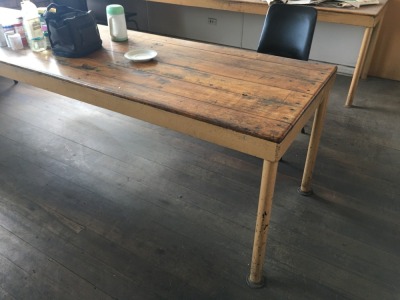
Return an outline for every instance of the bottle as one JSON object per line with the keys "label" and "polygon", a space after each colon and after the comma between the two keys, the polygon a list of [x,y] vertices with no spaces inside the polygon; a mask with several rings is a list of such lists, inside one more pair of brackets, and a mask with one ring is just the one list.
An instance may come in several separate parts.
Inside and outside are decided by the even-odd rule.
{"label": "bottle", "polygon": [[18,17],[15,22],[14,27],[15,32],[20,34],[22,42],[24,47],[28,45],[25,33],[23,26],[23,21],[22,17]]}
{"label": "bottle", "polygon": [[43,33],[45,42],[46,44],[46,48],[49,49],[51,48],[51,44],[49,38],[48,30],[46,21],[45,20],[44,15],[46,11],[46,7],[39,7],[38,10],[40,20],[41,24],[41,28]]}
{"label": "bottle", "polygon": [[11,35],[15,33],[13,25],[9,24],[4,24],[3,26],[2,24],[3,33],[6,41],[7,47],[11,48],[11,45],[9,41],[9,35]]}
{"label": "bottle", "polygon": [[[36,5],[29,0],[23,0],[21,3],[21,9],[23,20],[23,24],[25,31],[27,40],[30,47],[33,51],[37,52],[41,51],[46,50],[45,43],[38,12]],[[42,44],[41,40],[44,41]]]}
{"label": "bottle", "polygon": [[47,46],[46,41],[44,37],[36,37],[38,38],[33,38],[31,41],[31,50],[35,52],[38,52],[43,51],[47,49]]}
{"label": "bottle", "polygon": [[7,46],[7,42],[4,32],[2,24],[0,24],[0,47],[5,47]]}
{"label": "bottle", "polygon": [[19,33],[15,33],[13,34],[8,36],[10,44],[12,50],[20,50],[24,48],[21,37]]}
{"label": "bottle", "polygon": [[107,21],[109,28],[110,34],[112,41],[120,42],[125,41],[128,39],[127,32],[127,28],[125,16],[124,9],[122,5],[114,4],[110,4],[112,5],[107,5],[106,9],[107,15]]}

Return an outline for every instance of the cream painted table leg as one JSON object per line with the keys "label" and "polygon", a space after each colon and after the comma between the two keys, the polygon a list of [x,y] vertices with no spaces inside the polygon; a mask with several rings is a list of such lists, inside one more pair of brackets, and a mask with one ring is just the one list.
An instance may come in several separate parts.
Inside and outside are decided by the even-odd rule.
{"label": "cream painted table leg", "polygon": [[265,280],[262,274],[265,257],[267,237],[268,233],[272,202],[273,197],[278,166],[278,162],[271,162],[264,159],[263,167],[260,191],[258,208],[253,250],[250,273],[247,279],[248,285],[253,288],[259,288],[264,286]]}
{"label": "cream painted table leg", "polygon": [[372,30],[373,31],[371,27],[367,27],[365,30],[358,58],[352,79],[350,87],[345,106],[347,107],[351,107],[352,105],[355,93],[358,83],[362,69],[363,69],[369,44],[371,39],[372,34]]}
{"label": "cream painted table leg", "polygon": [[371,63],[376,46],[377,42],[381,29],[382,19],[374,28],[372,34],[368,49],[366,55],[366,57],[363,68],[361,72],[361,76],[362,80],[367,78]]}
{"label": "cream painted table leg", "polygon": [[299,193],[303,195],[309,195],[313,194],[311,186],[312,175],[315,164],[317,154],[325,117],[327,108],[327,103],[329,98],[329,94],[328,92],[324,99],[318,108],[315,113],[310,139],[308,149],[302,180],[301,185],[299,189]]}

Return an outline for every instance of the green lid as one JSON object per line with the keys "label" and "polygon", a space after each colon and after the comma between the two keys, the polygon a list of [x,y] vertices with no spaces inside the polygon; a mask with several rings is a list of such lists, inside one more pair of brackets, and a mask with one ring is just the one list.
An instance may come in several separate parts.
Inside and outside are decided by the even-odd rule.
{"label": "green lid", "polygon": [[124,14],[124,9],[122,5],[116,4],[110,4],[112,5],[107,5],[106,10],[107,14],[112,15],[117,15]]}

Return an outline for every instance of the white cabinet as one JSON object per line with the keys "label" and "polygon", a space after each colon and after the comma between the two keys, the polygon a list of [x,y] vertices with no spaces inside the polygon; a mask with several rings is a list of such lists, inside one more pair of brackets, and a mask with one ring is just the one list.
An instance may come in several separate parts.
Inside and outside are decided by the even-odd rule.
{"label": "white cabinet", "polygon": [[[148,2],[148,23],[150,32],[183,38],[191,39],[249,49],[256,49],[264,20],[265,16],[226,11],[173,5]],[[339,66],[339,72],[351,74],[356,63],[364,30],[364,28],[355,26],[318,22],[310,55],[311,60],[326,62],[335,64]]]}

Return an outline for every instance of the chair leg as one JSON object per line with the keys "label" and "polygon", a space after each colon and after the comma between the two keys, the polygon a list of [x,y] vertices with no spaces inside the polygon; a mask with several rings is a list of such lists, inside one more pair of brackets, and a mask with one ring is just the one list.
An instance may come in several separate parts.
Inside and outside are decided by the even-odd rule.
{"label": "chair leg", "polygon": [[132,20],[131,22],[135,24],[136,29],[139,30],[139,28],[138,24],[136,20]]}
{"label": "chair leg", "polygon": [[133,18],[138,14],[134,13],[126,13],[126,21],[127,25],[129,23],[134,23],[134,24],[136,28],[136,30],[139,30],[139,27],[137,21]]}
{"label": "chair leg", "polygon": [[[304,126],[301,130],[302,135],[303,134],[307,134],[306,133]],[[283,157],[281,157],[279,161],[282,162],[283,162]]]}

